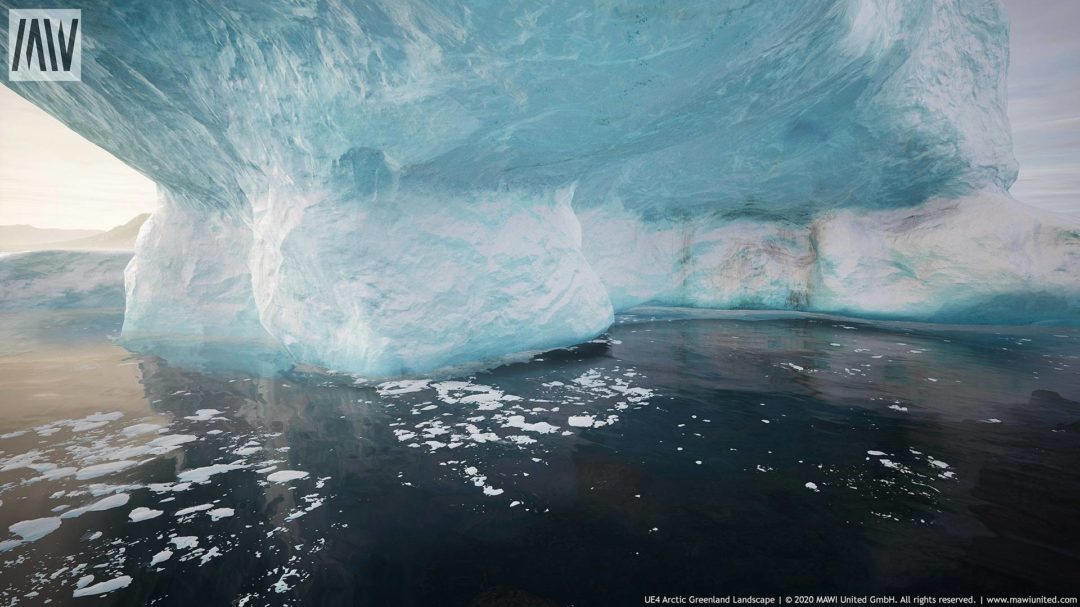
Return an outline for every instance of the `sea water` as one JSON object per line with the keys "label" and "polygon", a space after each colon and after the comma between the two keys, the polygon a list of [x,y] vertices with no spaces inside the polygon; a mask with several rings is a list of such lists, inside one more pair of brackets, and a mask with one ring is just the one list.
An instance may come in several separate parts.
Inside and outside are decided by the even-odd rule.
{"label": "sea water", "polygon": [[113,343],[122,321],[119,311],[19,312],[0,316],[0,599],[9,604],[66,604],[76,596],[100,596],[98,604],[543,605],[639,604],[651,595],[986,594],[1064,593],[1074,589],[1080,550],[1080,330],[1055,327],[963,327],[871,322],[815,315],[640,309],[620,317],[604,337],[492,369],[383,381],[293,365],[277,354],[226,341],[188,344],[167,358],[138,354]]}

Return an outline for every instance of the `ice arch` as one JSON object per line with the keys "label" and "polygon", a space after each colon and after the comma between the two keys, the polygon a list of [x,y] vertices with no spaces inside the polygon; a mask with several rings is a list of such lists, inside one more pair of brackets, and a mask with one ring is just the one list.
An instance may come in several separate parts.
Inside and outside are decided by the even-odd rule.
{"label": "ice arch", "polygon": [[270,335],[303,362],[374,375],[406,373],[584,340],[606,329],[615,310],[649,301],[677,305],[789,308],[920,319],[1075,320],[1080,316],[1080,228],[1074,220],[1025,208],[1007,196],[1016,171],[1005,112],[1007,23],[998,2],[963,0],[731,0],[552,2],[419,0],[147,3],[92,0],[83,5],[83,83],[9,83],[16,91],[159,183],[162,208],[145,227],[127,274],[126,334]]}

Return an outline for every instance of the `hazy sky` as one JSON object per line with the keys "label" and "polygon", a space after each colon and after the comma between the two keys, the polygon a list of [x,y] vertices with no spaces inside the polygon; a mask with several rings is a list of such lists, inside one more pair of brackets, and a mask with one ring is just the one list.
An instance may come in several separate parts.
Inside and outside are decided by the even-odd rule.
{"label": "hazy sky", "polygon": [[[152,182],[68,128],[6,87],[0,86],[0,225],[25,224],[48,228],[84,228],[107,229],[125,223],[139,213],[152,211],[156,203],[155,187]],[[2,68],[2,79],[7,80],[6,68]]]}
{"label": "hazy sky", "polygon": [[[1015,152],[1021,167],[1020,178],[1011,191],[1021,201],[1052,210],[1080,212],[1080,0],[1003,0],[1012,22],[1009,114],[1013,127]],[[90,143],[5,87],[0,86],[0,225],[27,223],[38,227],[106,229],[124,223],[139,213],[153,210],[156,198],[152,182]]]}
{"label": "hazy sky", "polygon": [[1055,210],[1080,212],[1080,0],[1004,0],[1011,22],[1011,51],[1009,81],[1009,114],[1013,130],[1015,154],[1020,164],[1020,177],[1011,191],[1015,198],[1033,205]]}

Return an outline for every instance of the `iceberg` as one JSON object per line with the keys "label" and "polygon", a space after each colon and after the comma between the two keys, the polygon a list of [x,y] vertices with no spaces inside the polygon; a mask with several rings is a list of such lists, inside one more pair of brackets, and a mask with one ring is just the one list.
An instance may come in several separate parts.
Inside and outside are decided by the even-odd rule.
{"label": "iceberg", "polygon": [[[1079,321],[1080,313],[1080,221],[1026,207],[1007,194],[1017,172],[1005,110],[1009,28],[1002,7],[994,0],[793,0],[781,3],[710,0],[678,2],[476,2],[418,0],[239,2],[228,7],[182,1],[146,7],[134,2],[90,0],[84,4],[82,83],[10,82],[5,84],[159,184],[160,208],[142,229],[126,274],[125,338],[171,334],[274,339],[298,361],[373,376],[401,375],[589,340],[607,329],[615,313],[640,304],[819,311],[903,319],[986,322]],[[33,2],[0,0],[7,9]]]}
{"label": "iceberg", "polygon": [[129,252],[82,251],[61,251],[48,250],[0,254],[0,311],[35,309],[112,308],[121,309],[125,306],[123,279],[124,271],[132,256]]}

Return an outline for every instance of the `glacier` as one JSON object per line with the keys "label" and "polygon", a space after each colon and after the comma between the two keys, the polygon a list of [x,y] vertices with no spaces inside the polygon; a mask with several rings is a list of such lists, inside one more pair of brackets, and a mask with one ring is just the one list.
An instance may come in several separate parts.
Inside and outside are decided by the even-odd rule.
{"label": "glacier", "polygon": [[[1080,219],[1026,207],[1007,193],[1017,174],[1006,112],[1007,16],[995,0],[793,0],[780,3],[728,0],[563,2],[430,0],[173,2],[89,1],[84,3],[82,83],[4,82],[12,89],[159,184],[159,209],[144,226],[125,274],[124,338],[171,335],[275,339],[296,361],[373,376],[401,375],[586,341],[605,331],[616,313],[640,304],[817,311],[872,317],[951,322],[1080,322]],[[54,2],[0,0],[2,8],[50,6]]]}

